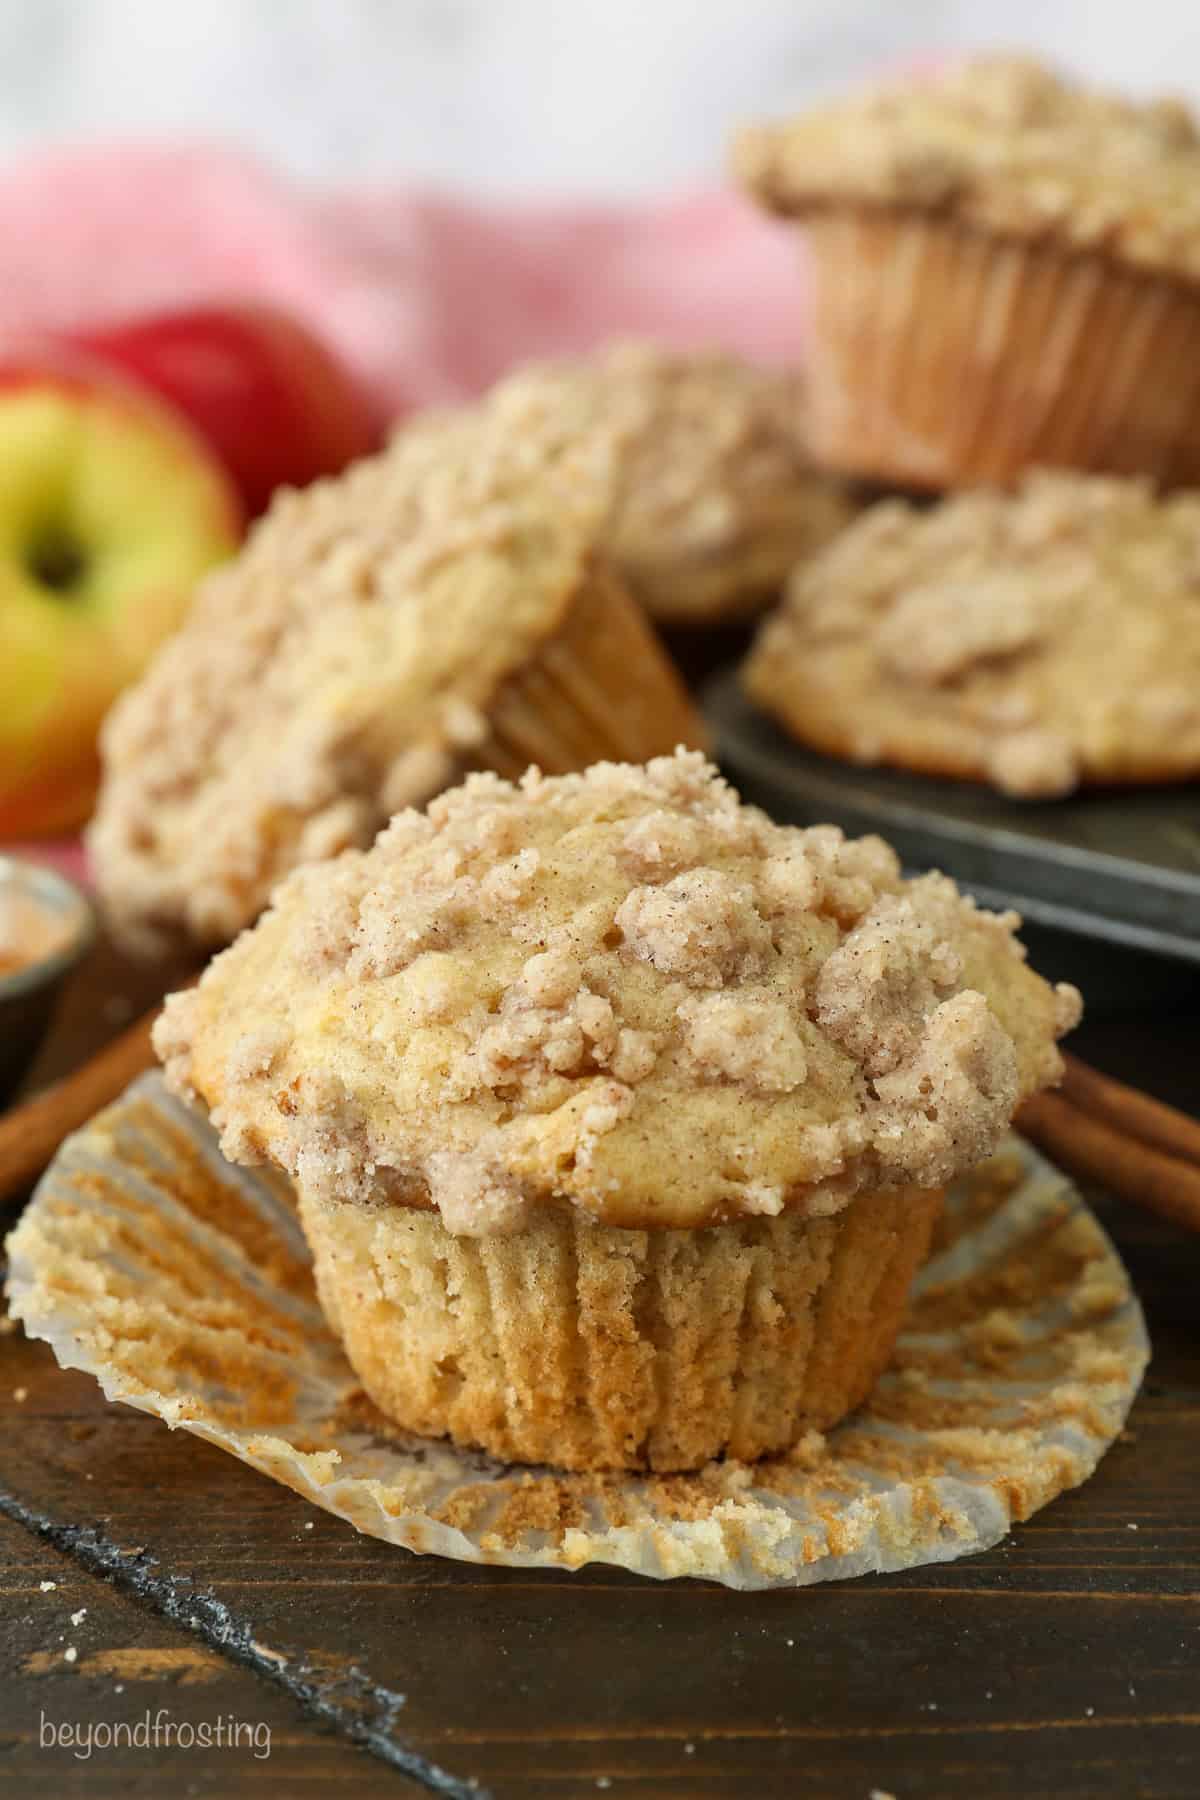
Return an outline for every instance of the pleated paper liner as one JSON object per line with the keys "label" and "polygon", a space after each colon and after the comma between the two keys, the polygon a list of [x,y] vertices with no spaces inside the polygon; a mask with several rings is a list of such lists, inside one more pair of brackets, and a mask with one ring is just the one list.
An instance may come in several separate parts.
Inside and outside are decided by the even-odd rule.
{"label": "pleated paper liner", "polygon": [[697,1469],[724,1452],[745,1460],[783,1452],[804,1430],[841,1419],[869,1393],[891,1354],[915,1271],[924,1259],[943,1195],[907,1187],[857,1195],[836,1216],[741,1219],[712,1229],[632,1230],[600,1225],[585,1210],[569,1206],[542,1208],[523,1230],[504,1236],[454,1237],[435,1212],[395,1206],[385,1212],[328,1201],[298,1185],[297,1195],[320,1300],[369,1396],[407,1430],[484,1448],[497,1458],[575,1470],[640,1467],[666,1472]]}
{"label": "pleated paper liner", "polygon": [[226,1166],[206,1123],[167,1096],[158,1075],[145,1077],[63,1148],[9,1241],[11,1308],[30,1334],[50,1342],[61,1364],[95,1374],[106,1394],[201,1436],[366,1532],[418,1552],[510,1566],[576,1568],[595,1561],[656,1577],[699,1576],[742,1588],[786,1586],[953,1559],[996,1543],[1018,1521],[1087,1478],[1122,1427],[1149,1355],[1142,1314],[1115,1250],[1072,1186],[1016,1139],[980,1173],[953,1188],[894,1358],[862,1410],[825,1437],[812,1432],[789,1456],[750,1464],[718,1462],[691,1476],[598,1476],[510,1466],[398,1432],[366,1401],[316,1303],[308,1254],[285,1184]]}
{"label": "pleated paper liner", "polygon": [[679,744],[702,749],[708,742],[707,729],[680,676],[642,612],[615,577],[598,561],[590,571],[556,632],[525,665],[508,677],[488,707],[489,734],[470,760],[509,778],[518,778],[532,762],[548,774],[572,772],[600,760],[639,762],[673,751]]}
{"label": "pleated paper liner", "polygon": [[1200,290],[1160,274],[1125,267],[1096,253],[1074,252],[1047,242],[1009,239],[926,213],[896,209],[828,210],[805,222],[815,289],[814,334],[808,372],[813,454],[835,468],[903,486],[934,487],[1008,480],[1033,463],[1153,477],[1166,485],[1200,484]]}

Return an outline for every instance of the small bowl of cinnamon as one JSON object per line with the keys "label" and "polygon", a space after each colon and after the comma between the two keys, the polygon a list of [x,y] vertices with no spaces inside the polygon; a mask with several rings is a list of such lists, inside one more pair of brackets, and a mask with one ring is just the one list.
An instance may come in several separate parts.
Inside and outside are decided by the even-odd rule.
{"label": "small bowl of cinnamon", "polygon": [[91,946],[95,931],[93,909],[84,894],[72,883],[54,871],[19,858],[0,854],[0,1106],[10,1098],[43,1041],[65,978]]}

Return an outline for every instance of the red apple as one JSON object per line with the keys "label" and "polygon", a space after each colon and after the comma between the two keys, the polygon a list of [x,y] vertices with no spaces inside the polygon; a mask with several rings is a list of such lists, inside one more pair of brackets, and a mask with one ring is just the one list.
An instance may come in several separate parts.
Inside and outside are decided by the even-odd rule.
{"label": "red apple", "polygon": [[251,517],[263,510],[277,485],[303,486],[380,446],[383,425],[361,384],[327,346],[290,316],[261,305],[230,305],[132,319],[69,335],[69,342],[110,361],[176,405],[207,438],[233,476]]}
{"label": "red apple", "polygon": [[120,689],[139,674],[158,645],[180,622],[199,576],[238,546],[242,525],[241,506],[231,481],[204,439],[162,401],[85,359],[44,345],[0,350],[0,838],[50,834],[75,828],[89,812],[97,775],[96,737],[102,716]]}

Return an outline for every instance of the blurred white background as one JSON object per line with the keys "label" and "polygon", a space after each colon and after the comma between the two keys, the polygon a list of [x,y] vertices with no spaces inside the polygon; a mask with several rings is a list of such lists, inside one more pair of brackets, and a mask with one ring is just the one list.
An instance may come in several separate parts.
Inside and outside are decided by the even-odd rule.
{"label": "blurred white background", "polygon": [[324,178],[405,176],[478,192],[631,194],[713,174],[731,125],[746,116],[787,109],[895,58],[939,47],[992,44],[1031,46],[1104,81],[1147,92],[1166,86],[1200,98],[1200,6],[1190,0],[808,0],[0,0],[0,156],[52,139],[172,133],[237,139],[297,173]]}

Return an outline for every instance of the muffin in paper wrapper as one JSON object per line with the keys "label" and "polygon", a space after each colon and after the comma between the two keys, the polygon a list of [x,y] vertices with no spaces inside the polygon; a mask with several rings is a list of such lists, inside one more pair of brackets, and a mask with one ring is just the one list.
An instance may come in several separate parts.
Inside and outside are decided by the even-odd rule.
{"label": "muffin in paper wrapper", "polygon": [[785,1452],[809,1430],[844,1419],[869,1393],[888,1361],[942,1201],[942,1191],[894,1188],[856,1195],[834,1215],[743,1218],[703,1229],[624,1229],[597,1223],[586,1206],[545,1205],[514,1233],[454,1236],[435,1210],[365,1206],[316,1197],[296,1183],[301,1223],[312,1253],[318,1299],[370,1399],[404,1430],[484,1450],[504,1462],[551,1463],[560,1470],[693,1471],[722,1456],[748,1461]]}
{"label": "muffin in paper wrapper", "polygon": [[316,1302],[310,1261],[289,1187],[279,1178],[226,1165],[206,1122],[167,1095],[159,1075],[146,1076],[64,1146],[9,1241],[11,1309],[31,1335],[49,1341],[61,1365],[93,1373],[107,1395],[200,1435],[365,1532],[418,1552],[510,1566],[574,1568],[601,1562],[653,1577],[698,1576],[743,1589],[795,1585],[954,1559],[997,1543],[1012,1525],[1087,1478],[1121,1429],[1150,1353],[1140,1308],[1112,1245],[1075,1189],[1019,1140],[950,1191],[931,1257],[915,1283],[911,1313],[890,1365],[862,1409],[826,1436],[811,1432],[789,1455],[747,1465],[726,1459],[688,1475],[576,1474],[510,1465],[399,1432],[365,1398]]}
{"label": "muffin in paper wrapper", "polygon": [[830,208],[807,219],[804,229],[816,291],[809,399],[813,450],[830,466],[877,480],[922,488],[1009,481],[1032,463],[1152,477],[1167,486],[1200,481],[1200,431],[1194,349],[1200,335],[1200,297],[1193,285],[1037,239],[1024,242],[905,208]]}

